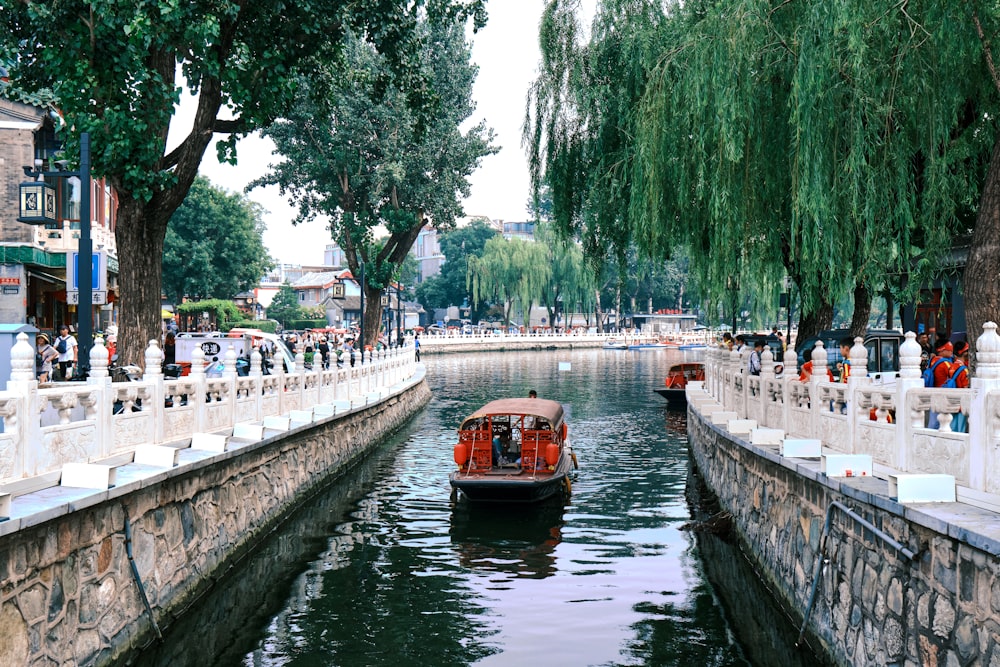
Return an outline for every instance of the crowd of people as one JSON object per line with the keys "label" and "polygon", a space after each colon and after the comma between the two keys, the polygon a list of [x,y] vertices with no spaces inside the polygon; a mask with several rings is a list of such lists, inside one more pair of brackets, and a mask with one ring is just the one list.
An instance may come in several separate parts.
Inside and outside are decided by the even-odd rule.
{"label": "crowd of people", "polygon": [[[968,388],[970,384],[969,355],[969,342],[963,339],[954,342],[947,337],[941,337],[932,345],[929,333],[921,326],[916,339],[921,347],[921,371],[926,387],[947,388]],[[852,373],[850,351],[855,343],[853,337],[847,336],[839,340],[840,359],[836,362],[835,367],[827,366],[826,370],[828,382],[848,383]],[[763,337],[757,337],[748,359],[746,371],[753,376],[761,373],[761,355],[765,345]],[[720,342],[721,348],[742,352],[748,343],[743,333],[735,336],[725,331]],[[966,432],[968,427],[966,415],[958,411],[952,417],[950,427],[953,432]],[[813,374],[813,362],[808,357],[799,369],[799,381],[808,382]],[[926,422],[928,428],[939,428],[939,415],[929,410]],[[782,333],[774,327],[772,335],[781,341],[783,351],[786,345]],[[893,416],[890,410],[887,419],[892,422]],[[872,419],[876,417],[872,409]]]}

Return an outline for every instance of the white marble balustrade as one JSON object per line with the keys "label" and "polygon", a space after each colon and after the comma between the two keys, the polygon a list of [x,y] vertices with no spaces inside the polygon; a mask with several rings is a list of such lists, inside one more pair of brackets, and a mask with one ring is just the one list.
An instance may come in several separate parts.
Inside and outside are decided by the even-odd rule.
{"label": "white marble balustrade", "polygon": [[[727,410],[756,421],[763,427],[783,429],[789,438],[818,438],[826,449],[849,454],[870,454],[882,473],[941,473],[955,476],[961,495],[981,505],[1000,509],[1000,340],[995,322],[987,322],[976,344],[977,364],[968,389],[925,388],[920,371],[921,348],[910,331],[899,350],[900,373],[870,377],[854,370],[847,383],[832,383],[827,380],[827,353],[820,341],[811,353],[813,375],[806,383],[798,380],[796,352],[788,350],[783,357],[784,372],[776,377],[774,358],[768,348],[763,351],[761,376],[747,374],[748,349],[742,354],[717,347],[707,350],[705,389]],[[867,368],[867,351],[858,337],[850,351],[851,369]],[[954,417],[961,412],[968,417],[968,432],[954,432],[951,428]],[[931,410],[939,415],[940,428],[926,428]]]}
{"label": "white marble balustrade", "polygon": [[338,412],[379,400],[390,393],[392,387],[415,375],[413,346],[360,354],[355,366],[338,367],[335,353],[329,356],[329,368],[324,371],[320,353],[315,353],[313,369],[305,369],[301,353],[296,359],[295,367],[284,373],[283,363],[276,363],[272,375],[262,375],[260,353],[253,351],[249,376],[239,377],[236,371],[236,354],[231,345],[225,354],[222,378],[206,377],[203,353],[199,347],[194,350],[190,376],[166,380],[161,373],[162,353],[156,341],[151,341],[145,353],[146,374],[135,382],[112,382],[108,372],[108,351],[99,337],[90,354],[91,376],[86,383],[62,383],[41,387],[35,379],[33,350],[26,334],[19,334],[11,355],[12,376],[0,398],[0,486],[24,479],[58,472],[67,463],[100,461],[132,451],[140,444],[163,444],[190,439],[194,433],[218,432],[233,428],[237,423],[260,423],[264,418],[333,403]]}

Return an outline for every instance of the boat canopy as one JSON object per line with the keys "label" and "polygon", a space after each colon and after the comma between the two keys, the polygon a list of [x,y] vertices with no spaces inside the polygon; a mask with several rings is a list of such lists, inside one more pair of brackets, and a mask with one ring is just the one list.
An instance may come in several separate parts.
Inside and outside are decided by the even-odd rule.
{"label": "boat canopy", "polygon": [[555,401],[535,398],[510,398],[492,401],[481,407],[464,420],[461,428],[464,430],[471,421],[481,419],[486,416],[503,415],[530,415],[541,418],[549,422],[554,429],[563,421],[563,408],[561,404]]}

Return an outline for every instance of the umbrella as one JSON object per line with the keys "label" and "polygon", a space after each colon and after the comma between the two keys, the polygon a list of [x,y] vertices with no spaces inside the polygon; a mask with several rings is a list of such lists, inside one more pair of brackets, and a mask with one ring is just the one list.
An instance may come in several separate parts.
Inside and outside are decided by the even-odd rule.
{"label": "umbrella", "polygon": [[173,319],[174,317],[174,313],[170,311],[165,309],[161,309],[161,319]]}

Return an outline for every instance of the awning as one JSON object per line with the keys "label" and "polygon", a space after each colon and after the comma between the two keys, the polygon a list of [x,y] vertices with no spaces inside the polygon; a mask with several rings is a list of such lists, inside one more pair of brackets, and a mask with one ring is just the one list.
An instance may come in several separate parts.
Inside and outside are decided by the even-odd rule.
{"label": "awning", "polygon": [[37,278],[43,281],[51,283],[55,285],[59,285],[65,288],[66,282],[66,277],[61,278],[53,276],[50,274],[35,270],[26,268],[27,274],[31,277]]}

